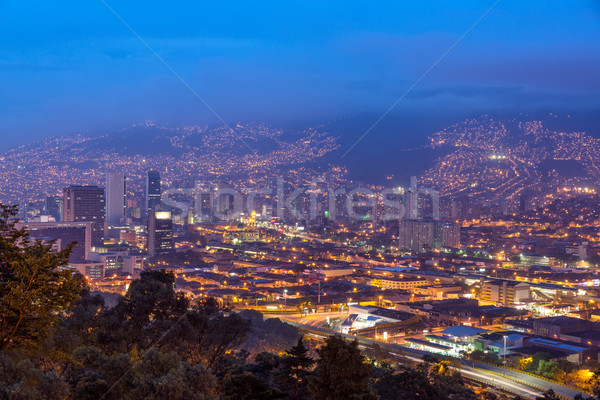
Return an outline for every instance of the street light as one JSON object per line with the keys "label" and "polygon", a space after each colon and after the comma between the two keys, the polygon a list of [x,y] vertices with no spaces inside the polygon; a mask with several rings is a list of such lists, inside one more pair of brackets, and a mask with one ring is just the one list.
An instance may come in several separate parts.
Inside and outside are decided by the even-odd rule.
{"label": "street light", "polygon": [[288,290],[286,289],[284,289],[284,318],[286,317],[287,305],[287,294]]}
{"label": "street light", "polygon": [[506,362],[506,344],[507,336],[505,335],[503,335],[504,349],[503,353],[504,365]]}

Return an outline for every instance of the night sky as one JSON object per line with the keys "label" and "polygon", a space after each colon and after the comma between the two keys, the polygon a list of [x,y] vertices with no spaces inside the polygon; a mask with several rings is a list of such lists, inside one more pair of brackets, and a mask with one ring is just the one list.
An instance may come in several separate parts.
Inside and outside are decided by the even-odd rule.
{"label": "night sky", "polygon": [[[325,122],[355,114],[379,116],[493,5],[495,1],[342,2],[324,1],[279,2],[183,1],[107,1],[108,5],[226,121],[265,121],[279,125]],[[220,124],[217,118],[147,49],[101,1],[0,1],[0,150],[47,136],[75,132],[101,133],[148,120],[177,124]],[[402,115],[418,115],[430,121],[458,121],[479,112],[517,112],[594,113],[600,109],[600,1],[532,1],[502,0],[397,107],[390,121]]]}

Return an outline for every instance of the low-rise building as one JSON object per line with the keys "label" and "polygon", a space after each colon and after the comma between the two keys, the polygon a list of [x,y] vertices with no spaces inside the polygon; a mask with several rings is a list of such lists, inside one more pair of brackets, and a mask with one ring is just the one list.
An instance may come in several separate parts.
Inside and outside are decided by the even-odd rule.
{"label": "low-rise building", "polygon": [[530,285],[526,283],[503,280],[492,280],[483,282],[481,293],[481,300],[504,306],[511,306],[517,303],[521,303],[531,299]]}
{"label": "low-rise building", "polygon": [[559,316],[555,317],[539,318],[533,321],[533,334],[545,337],[558,339],[563,334],[583,331],[591,329],[591,322],[586,320],[563,316]]}
{"label": "low-rise building", "polygon": [[370,285],[382,288],[382,289],[401,290],[409,290],[416,287],[428,285],[428,281],[423,278],[415,278],[411,277],[401,278],[396,278],[378,277],[370,280]]}
{"label": "low-rise building", "polygon": [[439,299],[458,298],[462,291],[462,289],[460,286],[448,284],[448,285],[417,286],[410,289],[410,291],[416,295],[419,295],[427,297],[431,299]]}

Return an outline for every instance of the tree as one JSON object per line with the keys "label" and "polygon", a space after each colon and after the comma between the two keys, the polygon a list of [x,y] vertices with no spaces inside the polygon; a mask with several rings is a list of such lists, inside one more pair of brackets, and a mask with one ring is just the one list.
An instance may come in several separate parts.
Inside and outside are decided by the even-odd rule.
{"label": "tree", "polygon": [[433,366],[430,375],[434,386],[449,399],[465,400],[476,399],[475,393],[466,386],[459,372],[455,369],[450,367],[450,362],[446,361],[441,361]]}
{"label": "tree", "polygon": [[550,355],[548,353],[544,352],[537,352],[532,356],[531,357],[531,362],[528,363],[525,367],[525,371],[535,373],[537,373],[540,362],[541,361],[547,361],[550,359]]}
{"label": "tree", "polygon": [[83,281],[71,271],[60,269],[67,265],[73,244],[56,253],[52,251],[52,243],[45,244],[40,241],[32,241],[26,229],[15,228],[17,210],[16,206],[7,206],[0,204],[0,350],[4,350],[12,346],[22,345],[29,346],[38,344],[46,337],[49,330],[72,305],[77,298]]}
{"label": "tree", "polygon": [[130,351],[134,346],[140,349],[144,349],[156,343],[161,337],[160,344],[164,346],[174,339],[172,328],[187,311],[189,306],[189,300],[183,293],[174,291],[175,279],[174,274],[163,271],[150,270],[141,272],[140,278],[132,282],[125,296],[120,299],[115,307],[106,311],[104,318],[104,325],[99,335],[100,342],[104,343],[113,350],[124,352]]}
{"label": "tree", "polygon": [[358,348],[358,342],[354,341],[349,343],[338,335],[327,338],[324,346],[317,350],[319,356],[314,373],[309,379],[309,390],[313,398],[317,400],[340,400],[344,399],[363,400],[375,400],[376,396],[369,386],[369,379],[371,375],[370,366],[365,361]]}
{"label": "tree", "polygon": [[375,380],[373,386],[380,400],[412,399],[410,398],[425,400],[439,400],[446,399],[445,395],[436,388],[432,383],[429,377],[427,370],[419,369],[413,369],[402,366],[397,369],[387,368],[380,368],[381,376]]}
{"label": "tree", "polygon": [[60,400],[71,398],[70,393],[70,388],[63,378],[55,371],[45,371],[36,367],[32,362],[28,360],[18,361],[11,358],[8,353],[0,352],[0,399],[37,399]]}
{"label": "tree", "polygon": [[310,313],[314,308],[314,306],[312,302],[311,302],[309,298],[305,298],[301,299],[298,305],[298,311],[302,314],[306,313]]}
{"label": "tree", "polygon": [[299,337],[296,345],[291,348],[290,350],[286,350],[287,357],[284,358],[284,362],[289,365],[291,369],[295,371],[304,370],[308,370],[314,364],[314,360],[308,356],[308,350],[305,346],[302,337]]}
{"label": "tree", "polygon": [[558,363],[552,361],[540,360],[538,366],[536,373],[541,376],[545,377],[549,379],[558,380],[560,373],[564,374],[564,372],[559,369]]}
{"label": "tree", "polygon": [[292,399],[302,399],[308,397],[308,377],[310,374],[310,370],[314,364],[314,360],[308,356],[308,350],[304,344],[302,337],[299,337],[296,345],[289,350],[286,350],[286,356],[284,356],[282,361],[283,367],[283,375],[287,377],[285,386],[285,390],[289,392],[289,397]]}
{"label": "tree", "polygon": [[193,364],[186,362],[178,355],[172,352],[162,353],[152,348],[140,362],[134,365],[129,394],[128,398],[135,399],[159,400],[163,399],[180,400],[215,400],[219,398],[217,394],[217,383],[213,375],[201,364]]}
{"label": "tree", "polygon": [[215,299],[208,298],[195,305],[191,304],[189,298],[182,293],[174,290],[175,278],[172,273],[154,270],[141,272],[140,279],[133,281],[126,294],[113,309],[105,310],[97,341],[110,351],[126,352],[148,348],[152,345],[164,350],[173,351],[186,355],[188,361],[194,363],[205,362],[208,368],[220,357],[243,342],[249,329],[250,323],[238,314],[233,312],[227,307],[221,307]]}
{"label": "tree", "polygon": [[469,358],[470,360],[475,361],[479,361],[484,362],[490,364],[499,365],[503,363],[496,353],[487,352],[487,353],[480,350],[475,350],[470,353]]}
{"label": "tree", "polygon": [[185,350],[192,362],[205,362],[208,367],[212,367],[215,362],[229,351],[237,347],[243,343],[250,329],[250,322],[237,313],[233,313],[227,308],[220,307],[215,299],[209,298],[199,304],[188,312],[185,319],[174,329],[172,337],[177,344],[177,340],[183,340]]}
{"label": "tree", "polygon": [[600,398],[600,370],[596,370],[588,381],[588,384],[591,386],[591,390],[593,394],[596,398]]}
{"label": "tree", "polygon": [[238,365],[229,369],[223,381],[223,393],[225,399],[236,400],[271,400],[289,398],[285,390],[281,390],[282,383],[287,383],[286,380],[290,380],[289,374],[284,374],[282,370],[282,358],[275,354],[265,352],[257,355],[254,364]]}
{"label": "tree", "polygon": [[256,354],[266,351],[273,352],[277,352],[290,347],[296,343],[299,335],[298,329],[284,322],[277,318],[265,318],[259,311],[253,310],[242,310],[239,314],[243,319],[250,320],[251,327],[242,346],[250,352]]}
{"label": "tree", "polygon": [[224,389],[223,392],[225,400],[274,400],[286,398],[286,393],[279,390],[268,385],[268,383],[248,371],[238,371],[240,372],[230,374],[226,377],[223,385]]}

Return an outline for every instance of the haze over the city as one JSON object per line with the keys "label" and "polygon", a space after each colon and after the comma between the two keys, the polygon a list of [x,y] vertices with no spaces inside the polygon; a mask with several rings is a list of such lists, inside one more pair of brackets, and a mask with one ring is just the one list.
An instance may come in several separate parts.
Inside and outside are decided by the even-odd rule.
{"label": "haze over the city", "polygon": [[[372,133],[379,141],[389,136],[424,137],[462,119],[486,113],[542,113],[571,114],[586,131],[598,124],[600,77],[600,6],[598,1],[550,2],[487,1],[386,2],[375,5],[356,2],[305,2],[285,5],[280,2],[179,2],[174,4],[152,1],[110,2],[0,2],[0,133],[3,150],[38,139],[64,133],[105,133],[148,120],[166,124],[222,124],[158,58],[158,54],[224,121],[263,121],[283,127],[305,127],[354,115],[361,115],[367,128],[423,74],[466,32],[466,36],[442,59]],[[350,132],[353,140],[363,132]]]}

